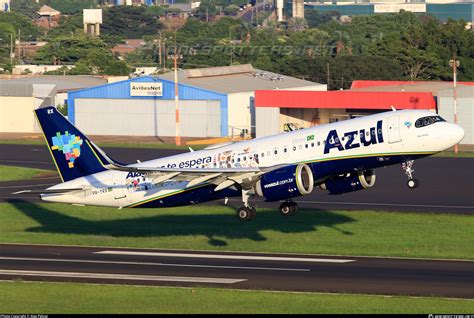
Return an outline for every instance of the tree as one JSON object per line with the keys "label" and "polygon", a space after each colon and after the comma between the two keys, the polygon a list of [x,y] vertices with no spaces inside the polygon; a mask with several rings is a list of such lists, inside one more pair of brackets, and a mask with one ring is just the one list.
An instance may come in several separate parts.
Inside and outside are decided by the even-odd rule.
{"label": "tree", "polygon": [[69,73],[76,74],[99,75],[112,75],[114,76],[129,75],[130,70],[125,62],[121,61],[115,60],[110,53],[95,49],[89,52],[86,57],[82,58],[75,63],[75,68]]}
{"label": "tree", "polygon": [[0,13],[0,23],[6,23],[10,24],[14,27],[16,35],[20,29],[21,31],[21,39],[34,40],[38,38],[41,34],[40,28],[33,24],[29,18],[21,14],[14,12],[9,12],[5,13]]}
{"label": "tree", "polygon": [[236,15],[239,11],[239,7],[235,5],[229,5],[225,7],[224,10],[225,15],[230,15],[228,16]]}
{"label": "tree", "polygon": [[37,13],[40,8],[40,4],[35,1],[27,0],[11,0],[11,11],[13,12],[20,13],[30,18],[31,19],[37,18],[38,17],[38,13]]}
{"label": "tree", "polygon": [[52,29],[48,32],[48,37],[53,38],[59,36],[71,35],[76,34],[83,34],[83,16],[82,12],[77,14],[66,16],[62,15],[59,20],[59,23],[57,27]]}
{"label": "tree", "polygon": [[48,1],[50,2],[49,6],[59,11],[64,14],[71,14],[82,13],[83,9],[92,9],[97,7],[97,1],[95,0],[52,0]]}
{"label": "tree", "polygon": [[103,11],[103,22],[101,29],[102,34],[112,36],[118,36],[122,38],[141,38],[145,35],[151,35],[155,36],[159,30],[164,27],[157,17],[147,12],[144,7],[128,6],[116,6],[108,8]]}
{"label": "tree", "polygon": [[318,10],[310,9],[306,9],[305,12],[305,18],[307,21],[310,28],[316,28],[323,24],[335,19],[339,19],[340,15],[340,13],[336,11],[321,12]]}
{"label": "tree", "polygon": [[72,35],[68,36],[60,36],[53,39],[46,45],[37,51],[34,61],[41,64],[69,64],[74,63],[83,58],[87,57],[91,50],[97,50],[105,53],[110,52],[106,44],[98,38],[95,38],[84,35]]}
{"label": "tree", "polygon": [[218,14],[218,10],[215,3],[211,0],[202,0],[198,8],[195,9],[193,13],[196,16],[200,19],[204,21],[208,20],[209,18],[214,16]]}
{"label": "tree", "polygon": [[11,24],[7,23],[0,23],[0,65],[2,65],[2,68],[6,68],[10,63],[10,58],[11,42],[13,41],[14,44],[15,38],[15,30],[13,26]]}

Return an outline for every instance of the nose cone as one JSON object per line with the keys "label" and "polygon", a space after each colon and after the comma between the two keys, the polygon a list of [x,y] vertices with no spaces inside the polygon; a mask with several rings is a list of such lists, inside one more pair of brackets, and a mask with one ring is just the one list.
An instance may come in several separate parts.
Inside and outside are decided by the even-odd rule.
{"label": "nose cone", "polygon": [[450,130],[450,136],[455,144],[458,144],[464,137],[465,133],[464,129],[460,126],[455,124],[453,124]]}

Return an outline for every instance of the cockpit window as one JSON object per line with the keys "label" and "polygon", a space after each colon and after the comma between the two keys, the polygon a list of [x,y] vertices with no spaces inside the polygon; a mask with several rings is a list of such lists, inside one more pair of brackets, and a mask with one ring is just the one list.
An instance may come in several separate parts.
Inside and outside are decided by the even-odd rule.
{"label": "cockpit window", "polygon": [[433,124],[437,122],[443,122],[445,121],[442,117],[438,116],[428,116],[420,118],[415,122],[415,127],[418,128],[426,126]]}

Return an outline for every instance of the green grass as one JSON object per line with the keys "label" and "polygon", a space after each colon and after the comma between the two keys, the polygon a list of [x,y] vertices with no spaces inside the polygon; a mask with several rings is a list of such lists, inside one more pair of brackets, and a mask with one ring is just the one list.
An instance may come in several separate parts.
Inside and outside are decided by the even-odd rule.
{"label": "green grass", "polygon": [[35,177],[43,176],[54,173],[52,171],[39,169],[27,168],[12,166],[0,166],[0,181],[21,180],[26,180]]}
{"label": "green grass", "polygon": [[367,211],[302,210],[295,216],[284,219],[275,209],[260,209],[256,219],[251,222],[242,223],[237,219],[233,208],[222,206],[197,206],[161,209],[119,209],[99,207],[81,207],[61,204],[35,203],[0,203],[0,242],[98,246],[231,251],[269,252],[348,255],[387,256],[433,258],[474,259],[474,237],[472,233],[474,218],[468,215],[416,213],[398,213]]}
{"label": "green grass", "polygon": [[433,156],[437,157],[441,157],[458,158],[474,158],[474,151],[466,151],[458,152],[458,154],[456,154],[452,151],[443,151]]}
{"label": "green grass", "polygon": [[[129,142],[124,141],[122,142],[96,142],[97,145],[101,147],[132,148],[140,148],[163,149],[179,149],[188,150],[190,146],[195,150],[199,150],[204,148],[208,145],[177,146],[173,144],[154,142],[138,142],[133,140]],[[30,145],[45,145],[44,139],[0,139],[0,144],[7,144]]]}
{"label": "green grass", "polygon": [[388,313],[445,313],[470,314],[474,307],[474,300],[451,299],[428,297],[419,297],[415,298],[403,296],[391,297],[362,295],[340,294],[298,293],[230,290],[205,288],[190,288],[152,287],[97,285],[70,283],[35,283],[17,281],[15,282],[0,282],[0,290],[2,290],[2,301],[0,301],[0,313],[39,312],[43,314],[64,313],[112,313],[116,314],[131,313],[239,313],[251,314],[256,313],[369,313],[375,314]]}

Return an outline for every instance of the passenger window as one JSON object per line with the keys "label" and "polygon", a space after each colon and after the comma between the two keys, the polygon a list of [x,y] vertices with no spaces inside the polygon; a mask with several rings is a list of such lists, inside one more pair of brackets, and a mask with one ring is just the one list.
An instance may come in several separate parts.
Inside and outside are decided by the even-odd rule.
{"label": "passenger window", "polygon": [[293,151],[297,151],[295,150],[297,149],[295,145],[293,148]]}
{"label": "passenger window", "polygon": [[305,144],[305,148],[308,148],[308,144]]}

